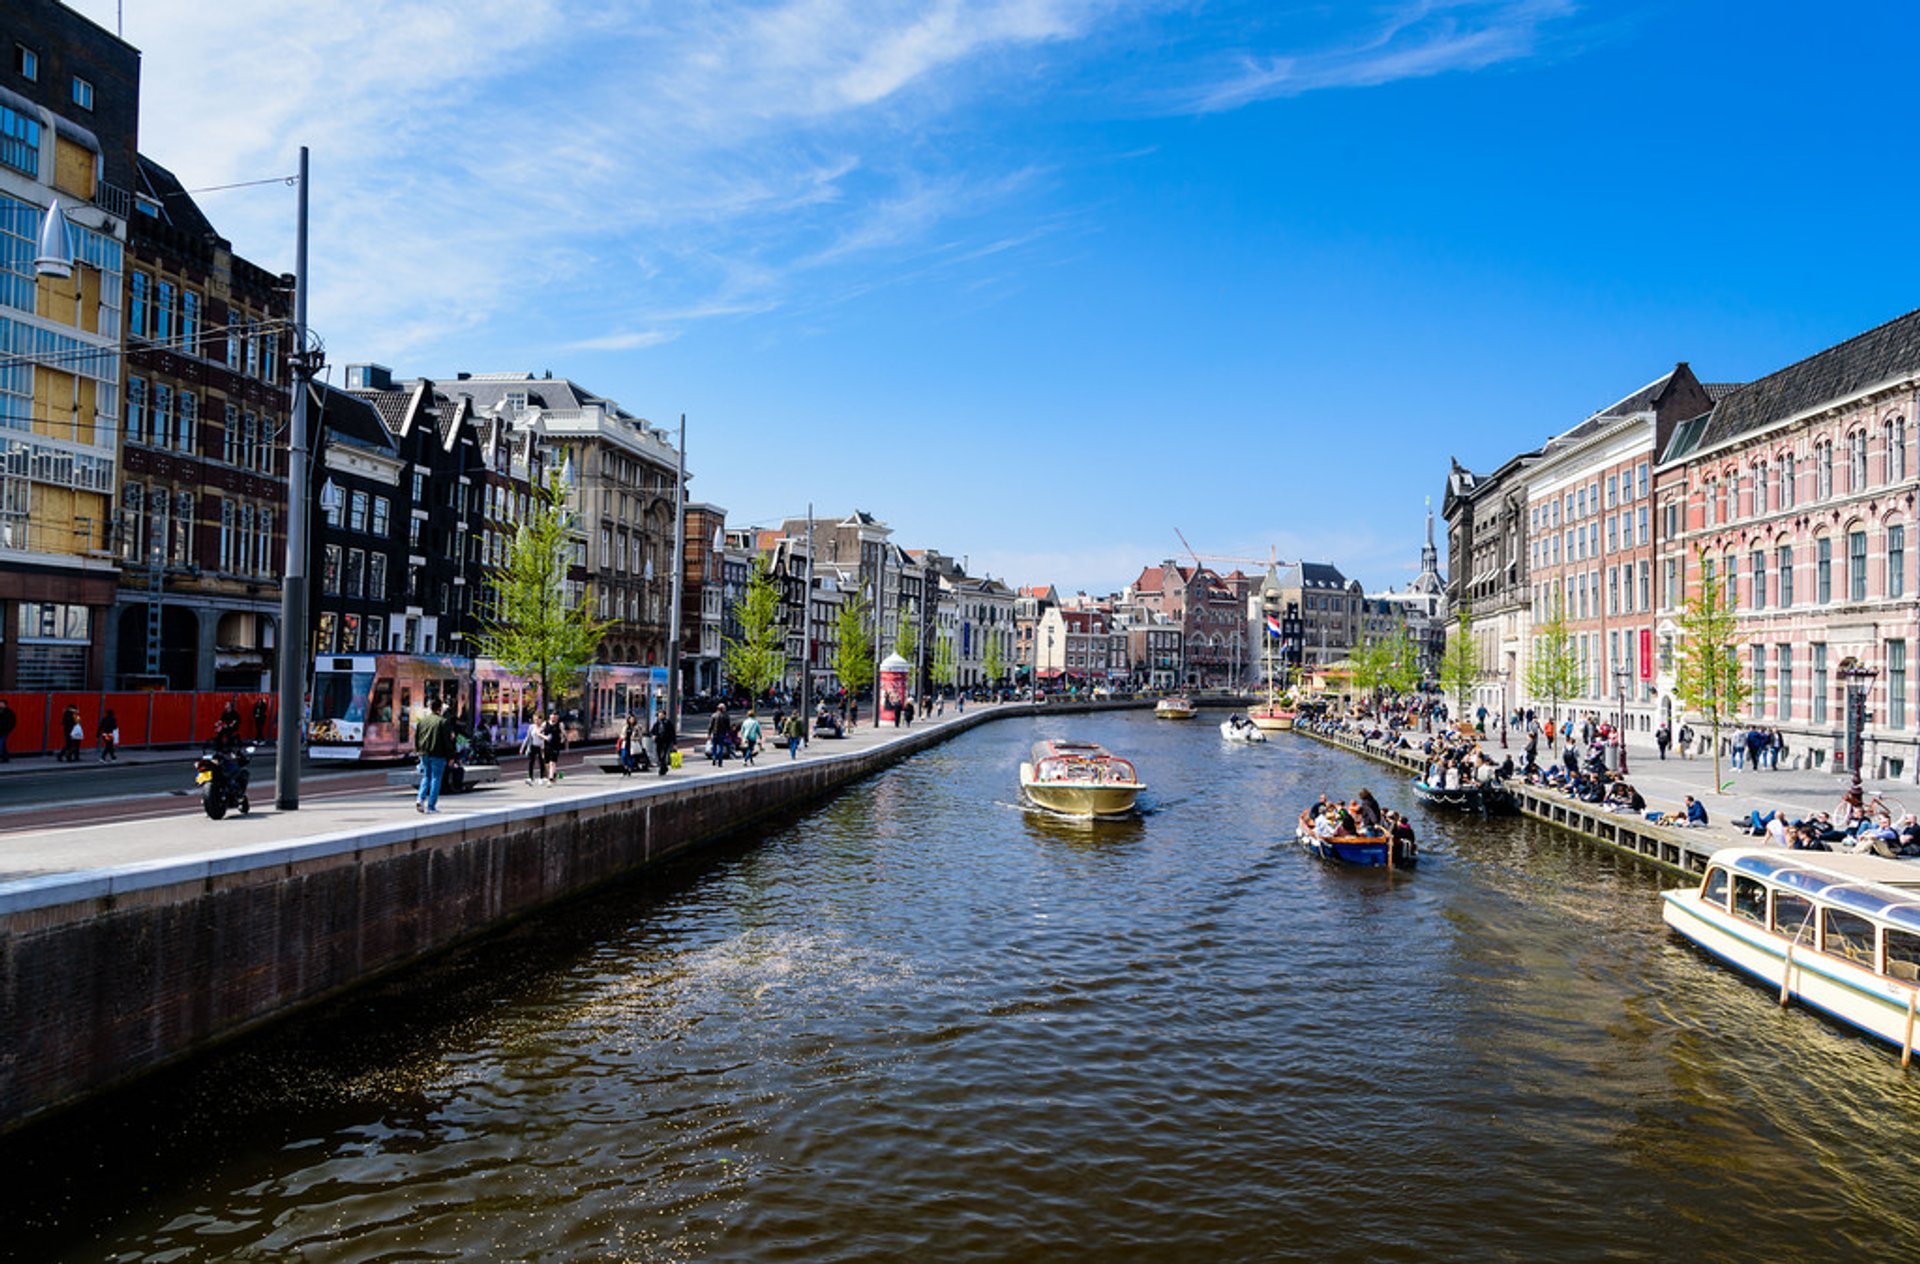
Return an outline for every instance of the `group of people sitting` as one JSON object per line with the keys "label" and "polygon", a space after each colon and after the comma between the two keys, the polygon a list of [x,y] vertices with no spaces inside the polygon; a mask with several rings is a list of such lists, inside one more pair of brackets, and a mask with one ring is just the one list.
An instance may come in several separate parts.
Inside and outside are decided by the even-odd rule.
{"label": "group of people sitting", "polygon": [[1303,829],[1319,838],[1390,838],[1410,851],[1415,846],[1415,834],[1411,823],[1396,811],[1382,808],[1369,790],[1362,788],[1354,799],[1346,803],[1330,800],[1324,793],[1301,813],[1300,820]]}
{"label": "group of people sitting", "polygon": [[1737,824],[1746,832],[1764,838],[1771,844],[1792,849],[1838,851],[1875,854],[1892,858],[1920,857],[1920,819],[1910,812],[1896,818],[1884,813],[1877,819],[1867,811],[1862,794],[1850,787],[1833,812],[1816,811],[1796,819],[1789,819],[1790,809],[1784,807],[1763,811],[1756,808]]}

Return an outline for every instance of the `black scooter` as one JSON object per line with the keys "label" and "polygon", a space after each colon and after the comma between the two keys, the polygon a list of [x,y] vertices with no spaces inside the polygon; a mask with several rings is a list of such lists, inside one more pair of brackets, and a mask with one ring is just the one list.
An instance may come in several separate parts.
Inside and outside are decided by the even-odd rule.
{"label": "black scooter", "polygon": [[250,802],[247,795],[250,757],[255,748],[249,746],[244,748],[230,747],[206,750],[195,762],[196,784],[201,788],[203,808],[209,817],[216,820],[221,819],[231,807],[244,816],[250,811]]}

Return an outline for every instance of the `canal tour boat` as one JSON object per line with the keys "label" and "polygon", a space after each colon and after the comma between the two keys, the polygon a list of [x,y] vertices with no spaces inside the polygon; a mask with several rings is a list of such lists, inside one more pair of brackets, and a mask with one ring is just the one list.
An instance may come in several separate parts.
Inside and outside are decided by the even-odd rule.
{"label": "canal tour boat", "polygon": [[1390,834],[1374,835],[1337,835],[1323,837],[1316,833],[1307,813],[1303,812],[1298,821],[1297,840],[1307,851],[1322,860],[1357,867],[1382,867],[1390,869],[1415,866],[1418,861],[1418,849],[1412,839],[1394,839]]}
{"label": "canal tour boat", "polygon": [[1097,744],[1053,739],[1036,742],[1027,761],[1021,764],[1019,774],[1023,792],[1033,804],[1059,814],[1077,817],[1110,817],[1127,815],[1134,809],[1137,796],[1144,788],[1131,761],[1114,755]]}
{"label": "canal tour boat", "polygon": [[1663,892],[1663,919],[1673,930],[1723,961],[1776,988],[1783,1004],[1793,997],[1847,1025],[1901,1048],[1904,1066],[1914,1053],[1916,1007],[1920,1000],[1920,864],[1863,854],[1806,852],[1734,847],[1713,853],[1699,886]]}
{"label": "canal tour boat", "polygon": [[1181,695],[1163,698],[1155,706],[1155,717],[1166,719],[1191,719],[1195,713],[1195,708],[1191,698]]}

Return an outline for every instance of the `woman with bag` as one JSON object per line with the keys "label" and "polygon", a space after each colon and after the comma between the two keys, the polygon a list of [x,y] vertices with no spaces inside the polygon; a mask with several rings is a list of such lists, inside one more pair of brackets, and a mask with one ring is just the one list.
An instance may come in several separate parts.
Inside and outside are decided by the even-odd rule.
{"label": "woman with bag", "polygon": [[62,720],[63,746],[58,758],[62,762],[79,762],[84,735],[84,729],[77,708],[69,705],[63,713]]}
{"label": "woman with bag", "polygon": [[99,744],[99,758],[100,762],[117,761],[118,731],[117,718],[113,710],[109,708],[103,712],[99,722],[98,740]]}

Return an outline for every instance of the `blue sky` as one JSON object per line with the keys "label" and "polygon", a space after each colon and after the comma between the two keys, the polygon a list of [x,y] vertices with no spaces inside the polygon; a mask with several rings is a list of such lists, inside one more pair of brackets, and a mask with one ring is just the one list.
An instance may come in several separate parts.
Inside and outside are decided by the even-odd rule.
{"label": "blue sky", "polygon": [[[572,377],[660,424],[687,414],[693,491],[742,522],[868,508],[909,547],[938,547],[1008,580],[1106,592],[1181,549],[1176,527],[1204,554],[1330,560],[1374,589],[1407,582],[1451,455],[1486,470],[1687,359],[1703,381],[1745,381],[1920,305],[1912,94],[1920,18],[1915,6],[1473,0],[1367,4],[1012,0],[674,0],[293,0],[240,4],[125,0],[125,37],[144,51],[142,148],[196,188],[292,172],[301,143],[313,150],[313,323],[334,366],[373,359],[406,376],[528,370]],[[292,191],[270,186],[203,195],[203,207],[244,256],[290,271]],[[69,0],[111,30],[113,0]]]}

